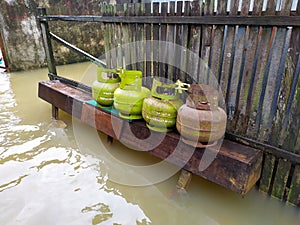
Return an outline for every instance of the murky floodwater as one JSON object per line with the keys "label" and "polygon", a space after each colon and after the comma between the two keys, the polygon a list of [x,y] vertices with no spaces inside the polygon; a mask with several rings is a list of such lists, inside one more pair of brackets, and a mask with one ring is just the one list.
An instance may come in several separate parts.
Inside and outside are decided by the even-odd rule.
{"label": "murky floodwater", "polygon": [[[88,225],[92,224],[123,225],[148,224],[161,225],[219,225],[300,225],[300,212],[298,208],[287,206],[279,201],[268,197],[254,189],[244,198],[219,186],[194,176],[189,189],[187,193],[177,192],[175,188],[177,174],[160,183],[145,187],[134,187],[120,184],[110,181],[110,172],[114,168],[107,169],[108,165],[100,150],[106,148],[118,160],[137,167],[154,164],[158,160],[147,154],[131,150],[116,142],[109,146],[105,143],[105,136],[100,134],[95,138],[95,130],[82,124],[65,113],[60,113],[60,119],[66,123],[51,121],[51,106],[37,97],[37,87],[38,81],[47,80],[47,70],[37,70],[10,74],[0,74],[0,212],[0,225],[54,225]],[[94,67],[87,63],[57,67],[60,74],[71,74],[79,80],[88,73],[94,73]],[[87,145],[77,139],[87,139]],[[124,177],[129,175],[124,170]],[[131,176],[135,176],[134,172],[130,171]]]}

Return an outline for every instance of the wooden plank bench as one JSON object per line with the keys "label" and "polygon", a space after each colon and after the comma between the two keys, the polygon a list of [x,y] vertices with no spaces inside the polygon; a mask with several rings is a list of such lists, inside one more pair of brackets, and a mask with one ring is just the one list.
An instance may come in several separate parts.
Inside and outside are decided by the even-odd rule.
{"label": "wooden plank bench", "polygon": [[[167,133],[163,140],[158,146],[151,148],[151,141],[159,137],[160,133],[155,132],[151,134],[151,139],[146,139],[149,135],[149,130],[146,126],[144,121],[139,121],[129,122],[120,118],[115,115],[87,103],[92,98],[91,94],[56,80],[52,81],[44,81],[39,83],[39,88],[38,93],[39,97],[56,107],[68,113],[111,137],[135,148],[141,148],[141,146],[146,146],[151,149],[149,153],[163,160],[167,159],[167,161],[184,169],[185,172],[188,171],[188,178],[183,178],[184,182],[180,177],[181,186],[185,186],[188,182],[191,174],[190,173],[198,175],[206,179],[244,195],[253,187],[260,177],[262,161],[262,151],[227,140],[224,140],[221,147],[215,156],[215,158],[209,166],[201,172],[199,169],[199,165],[204,153],[203,149],[194,148],[185,144],[180,141],[180,136],[176,131]],[[213,153],[217,149],[211,148],[204,150]],[[175,156],[171,155],[176,148],[176,152]],[[136,143],[136,138],[141,139]],[[112,120],[114,120],[114,126],[112,126]],[[189,158],[185,161],[187,154]]]}

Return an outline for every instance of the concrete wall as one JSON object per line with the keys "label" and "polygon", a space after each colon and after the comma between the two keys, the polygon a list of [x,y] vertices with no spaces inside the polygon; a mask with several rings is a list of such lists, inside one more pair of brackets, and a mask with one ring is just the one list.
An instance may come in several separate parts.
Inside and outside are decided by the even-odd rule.
{"label": "concrete wall", "polygon": [[[11,71],[25,70],[38,68],[46,66],[45,54],[42,41],[39,24],[36,18],[37,14],[37,7],[40,6],[46,7],[48,14],[85,15],[91,14],[96,15],[100,13],[99,4],[104,0],[96,0],[92,1],[84,0],[22,0],[1,0],[0,23],[0,32],[3,42],[3,50],[6,54],[6,63],[9,67]],[[92,23],[50,22],[49,25],[51,31],[80,48],[97,57],[104,53],[102,29],[101,24]],[[84,58],[72,52],[66,48],[52,41],[56,63],[57,65],[83,61]]]}

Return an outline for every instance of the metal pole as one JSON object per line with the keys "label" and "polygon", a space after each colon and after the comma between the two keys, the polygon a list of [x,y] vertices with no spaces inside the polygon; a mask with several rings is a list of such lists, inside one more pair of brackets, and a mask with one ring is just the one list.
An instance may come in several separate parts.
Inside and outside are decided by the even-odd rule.
{"label": "metal pole", "polygon": [[[53,52],[50,35],[48,23],[46,20],[41,20],[40,18],[39,22],[40,22],[42,36],[46,57],[48,67],[49,75],[50,80],[53,80],[57,74],[54,58]],[[58,117],[58,109],[56,106],[52,105],[52,118],[57,119]],[[42,7],[38,7],[38,12],[40,16],[46,16],[46,9]]]}

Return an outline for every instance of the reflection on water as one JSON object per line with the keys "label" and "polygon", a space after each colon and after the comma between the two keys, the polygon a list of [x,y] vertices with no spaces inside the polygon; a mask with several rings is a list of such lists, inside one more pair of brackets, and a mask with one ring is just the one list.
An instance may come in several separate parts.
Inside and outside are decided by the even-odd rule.
{"label": "reflection on water", "polygon": [[[48,224],[75,225],[94,225],[98,224],[117,225],[151,224],[226,225],[296,225],[300,222],[299,209],[285,205],[278,201],[253,190],[244,198],[198,177],[194,177],[188,192],[179,192],[175,189],[176,175],[161,183],[145,187],[133,187],[120,185],[110,181],[106,162],[99,152],[99,148],[104,147],[112,151],[113,156],[128,163],[138,165],[154,163],[158,160],[147,154],[133,151],[116,142],[109,146],[105,144],[105,135],[99,134],[99,138],[103,141],[103,146],[99,146],[96,141],[88,146],[78,146],[72,127],[74,123],[69,115],[61,112],[60,121],[51,121],[51,106],[37,97],[37,82],[48,78],[46,69],[10,74],[0,74],[0,220],[0,224],[11,225],[21,224],[26,225]],[[59,67],[58,70],[63,74],[69,73],[78,78],[84,73],[94,73],[95,68],[87,63]],[[89,137],[95,130],[78,122],[83,137]]]}

